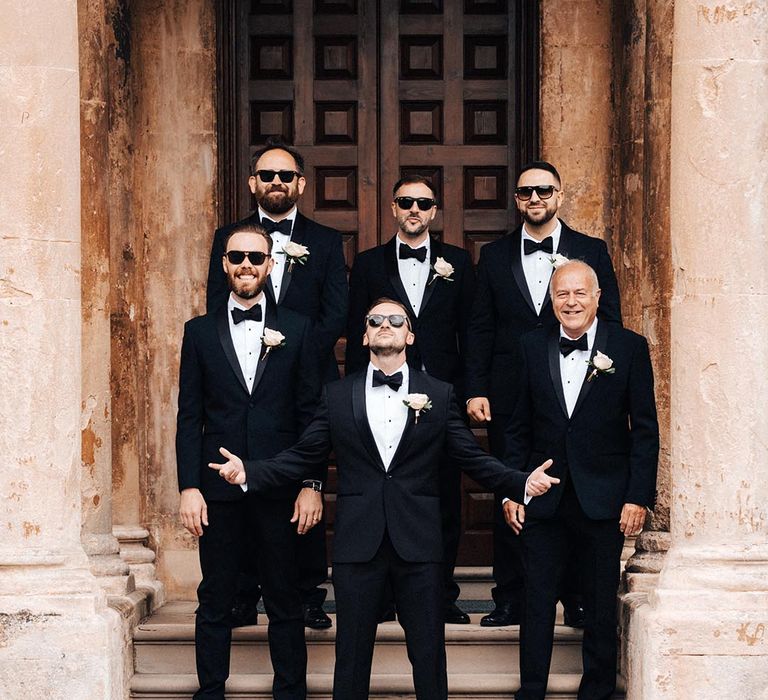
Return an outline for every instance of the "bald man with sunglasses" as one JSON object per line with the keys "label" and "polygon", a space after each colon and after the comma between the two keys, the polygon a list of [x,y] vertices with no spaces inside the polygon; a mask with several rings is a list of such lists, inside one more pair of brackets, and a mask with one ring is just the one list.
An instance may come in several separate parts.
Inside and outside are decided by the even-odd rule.
{"label": "bald man with sunglasses", "polygon": [[337,610],[336,659],[333,694],[334,700],[368,700],[371,667],[380,601],[388,585],[392,587],[413,670],[415,695],[418,700],[446,700],[447,683],[442,596],[442,542],[439,496],[445,453],[450,451],[459,467],[485,486],[502,490],[519,503],[543,494],[556,482],[545,473],[551,463],[545,462],[528,475],[512,470],[480,449],[461,417],[452,386],[406,364],[406,349],[415,341],[406,307],[394,299],[379,299],[366,310],[365,323],[357,331],[369,353],[369,363],[358,372],[325,386],[319,409],[296,445],[271,459],[243,461],[224,445],[221,452],[227,463],[214,460],[208,465],[229,482],[263,494],[304,477],[333,450],[336,456],[338,480],[333,561],[333,579]]}
{"label": "bald man with sunglasses", "polygon": [[[464,403],[463,361],[475,278],[470,256],[466,251],[430,235],[430,227],[439,209],[434,184],[422,175],[402,177],[393,187],[392,213],[398,231],[386,244],[361,252],[356,256],[350,275],[350,310],[347,326],[346,369],[351,372],[364,368],[368,362],[368,352],[359,333],[368,307],[376,298],[389,297],[403,303],[415,336],[414,343],[406,349],[408,364],[452,385],[460,403]],[[461,531],[461,473],[446,457],[446,465],[440,485],[444,552],[444,622],[456,624],[469,624],[469,616],[455,604],[461,591],[453,578]],[[382,613],[382,619],[391,619],[391,607]]]}

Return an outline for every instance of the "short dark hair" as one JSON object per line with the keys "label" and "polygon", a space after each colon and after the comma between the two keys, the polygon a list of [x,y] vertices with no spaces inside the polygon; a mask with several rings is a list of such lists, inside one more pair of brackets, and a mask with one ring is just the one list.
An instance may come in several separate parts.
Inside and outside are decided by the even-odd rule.
{"label": "short dark hair", "polygon": [[[379,297],[370,304],[366,311],[365,316],[367,318],[373,308],[381,304],[385,304],[386,303],[398,306],[404,311],[403,315],[405,316],[409,331],[412,331],[412,326],[409,309],[401,302],[388,297]],[[364,326],[368,324],[364,321]]]}
{"label": "short dark hair", "polygon": [[233,225],[232,229],[226,233],[223,243],[224,245],[224,251],[226,252],[229,241],[233,235],[240,233],[250,233],[262,236],[266,240],[269,254],[271,254],[273,243],[271,236],[261,224],[251,223],[240,223]]}
{"label": "short dark hair", "polygon": [[251,158],[250,165],[252,175],[255,175],[255,170],[258,160],[266,153],[272,150],[283,150],[292,156],[296,164],[297,171],[303,175],[305,166],[305,162],[303,156],[294,148],[277,137],[269,137],[266,141],[264,146],[255,152]]}
{"label": "short dark hair", "polygon": [[559,173],[555,166],[548,162],[544,161],[531,161],[521,167],[518,175],[518,179],[524,172],[535,169],[547,171],[553,175],[557,181],[557,185],[561,185],[561,178]]}
{"label": "short dark hair", "polygon": [[400,178],[395,184],[392,191],[393,197],[401,187],[406,184],[422,184],[429,188],[432,193],[433,198],[436,200],[436,195],[437,195],[435,187],[430,179],[422,175],[417,174],[407,175]]}

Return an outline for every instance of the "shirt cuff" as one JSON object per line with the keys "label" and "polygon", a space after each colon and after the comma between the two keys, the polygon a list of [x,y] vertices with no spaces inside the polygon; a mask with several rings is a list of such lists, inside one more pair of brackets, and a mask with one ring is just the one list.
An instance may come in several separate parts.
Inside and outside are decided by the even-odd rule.
{"label": "shirt cuff", "polygon": [[245,484],[240,484],[240,488],[241,488],[243,492],[248,492],[248,487],[247,483],[243,483]]}

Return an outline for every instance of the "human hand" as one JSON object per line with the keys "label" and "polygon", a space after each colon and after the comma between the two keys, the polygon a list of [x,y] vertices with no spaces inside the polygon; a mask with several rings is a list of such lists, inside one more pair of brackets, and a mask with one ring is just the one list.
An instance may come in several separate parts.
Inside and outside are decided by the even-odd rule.
{"label": "human hand", "polygon": [[187,488],[182,491],[180,495],[180,501],[179,512],[182,523],[186,530],[195,536],[199,537],[203,535],[203,525],[208,526],[207,507],[206,503],[199,489],[195,488]]}
{"label": "human hand", "polygon": [[530,496],[540,496],[547,492],[553,484],[559,484],[561,479],[549,476],[546,472],[553,464],[553,459],[548,459],[533,471],[528,478],[526,485],[526,494]]}
{"label": "human hand", "polygon": [[626,535],[635,535],[639,534],[643,527],[646,515],[646,508],[642,506],[628,503],[625,503],[622,509],[620,519],[620,531]]}
{"label": "human hand", "polygon": [[522,529],[525,519],[525,509],[524,505],[515,502],[511,500],[507,500],[502,507],[505,520],[508,526],[514,530],[515,534],[519,535]]}
{"label": "human hand", "polygon": [[322,494],[309,487],[306,488],[302,488],[294,504],[294,512],[290,522],[298,522],[297,531],[299,535],[305,534],[320,521],[323,513],[323,505]]}
{"label": "human hand", "polygon": [[243,463],[241,459],[222,446],[219,451],[228,461],[222,464],[212,463],[207,464],[209,467],[218,471],[220,476],[225,479],[228,483],[239,485],[245,484],[246,480],[246,475]]}
{"label": "human hand", "polygon": [[478,422],[491,422],[490,402],[486,397],[476,397],[469,400],[467,404],[467,412],[470,418]]}

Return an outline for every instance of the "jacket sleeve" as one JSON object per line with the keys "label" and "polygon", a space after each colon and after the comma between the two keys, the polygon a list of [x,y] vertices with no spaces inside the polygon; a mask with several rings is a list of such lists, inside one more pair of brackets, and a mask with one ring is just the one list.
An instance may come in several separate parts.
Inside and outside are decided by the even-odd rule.
{"label": "jacket sleeve", "polygon": [[326,464],[331,450],[330,430],[327,397],[324,390],[323,395],[314,417],[295,445],[272,458],[264,460],[245,460],[245,465],[248,489],[258,492],[264,492],[310,478],[315,478],[321,465]]}
{"label": "jacket sleeve", "polygon": [[517,399],[513,413],[504,434],[505,445],[504,462],[515,470],[528,473],[531,450],[531,438],[532,434],[531,417],[533,409],[528,366],[528,353],[526,344],[522,339],[520,355],[522,364],[519,374],[519,381],[517,387]]}
{"label": "jacket sleeve", "polygon": [[204,408],[202,371],[199,363],[197,349],[188,322],[184,330],[180,363],[176,442],[177,474],[179,491],[189,488],[199,488],[201,479],[202,441],[203,434]]}
{"label": "jacket sleeve", "polygon": [[357,255],[350,274],[349,295],[349,310],[346,331],[345,374],[357,372],[367,366],[368,358],[368,353],[362,342],[365,314],[370,303],[364,259]]}
{"label": "jacket sleeve", "polygon": [[[472,317],[472,306],[476,283],[475,272],[469,254],[465,252],[462,256],[462,263],[461,288],[459,292],[459,304],[457,310],[457,320],[459,356],[464,363],[470,348],[469,337],[469,328]],[[469,398],[466,394],[466,377],[463,377],[459,385],[462,390],[457,398],[462,402]]]}
{"label": "jacket sleeve", "polygon": [[621,323],[622,319],[619,288],[612,261],[605,242],[599,239],[594,239],[599,241],[599,252],[597,260],[596,271],[601,292],[599,303],[599,314],[601,318],[607,321]]}
{"label": "jacket sleeve", "polygon": [[489,275],[489,262],[486,253],[487,248],[483,248],[481,251],[468,331],[469,343],[465,360],[466,372],[466,388],[467,398],[484,397],[489,396],[489,381],[496,331],[496,312]]}
{"label": "jacket sleeve", "polygon": [[210,313],[214,311],[227,299],[228,287],[225,274],[222,265],[222,259],[225,251],[223,243],[224,235],[223,229],[217,229],[214,234],[210,258],[206,290],[206,312]]}
{"label": "jacket sleeve", "polygon": [[347,280],[341,234],[335,231],[327,235],[333,239],[327,258],[324,278],[322,285],[320,301],[320,313],[314,325],[314,335],[320,358],[326,357],[332,353],[335,345],[344,332],[347,317],[349,300]]}
{"label": "jacket sleeve", "polygon": [[[310,323],[307,318],[302,337],[301,357],[300,366],[295,377],[296,387],[296,419],[299,430],[303,433],[311,422],[318,408],[321,392],[321,379],[317,354],[314,346]],[[327,462],[318,463],[315,472],[306,478],[319,479],[325,483],[327,479]]]}

